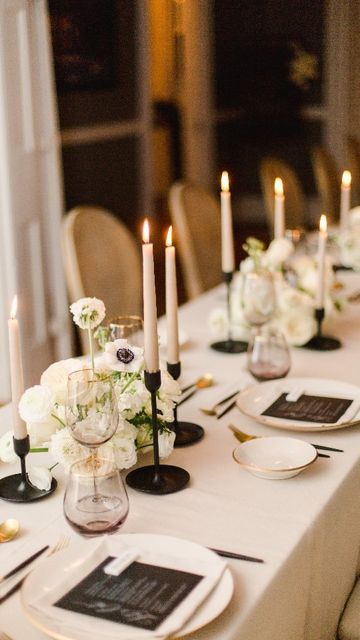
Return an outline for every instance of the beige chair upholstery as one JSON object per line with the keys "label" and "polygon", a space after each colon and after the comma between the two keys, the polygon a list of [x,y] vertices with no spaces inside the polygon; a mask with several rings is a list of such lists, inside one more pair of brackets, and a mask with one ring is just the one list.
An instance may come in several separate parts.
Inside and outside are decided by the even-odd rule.
{"label": "beige chair upholstery", "polygon": [[178,249],[186,292],[189,299],[193,298],[216,285],[221,281],[221,227],[220,202],[210,192],[198,185],[185,182],[176,182],[171,187],[169,193],[169,207],[172,223],[174,227],[174,236]]}
{"label": "beige chair upholstery", "polygon": [[347,602],[338,627],[338,640],[360,640],[360,578],[358,578]]}
{"label": "beige chair upholstery", "polygon": [[346,143],[346,169],[350,170],[352,178],[352,187],[351,191],[352,195],[352,206],[356,206],[360,205],[360,141],[356,138],[352,136],[348,136]]}
{"label": "beige chair upholstery", "polygon": [[[80,206],[69,211],[62,221],[62,246],[66,279],[70,303],[82,297],[96,297],[104,300],[107,320],[122,314],[133,314],[142,315],[142,273],[140,249],[133,235],[123,223],[106,210],[96,206]],[[80,337],[83,353],[88,353],[87,335],[81,330]]]}
{"label": "beige chair upholstery", "polygon": [[285,225],[287,229],[305,228],[306,224],[306,202],[302,187],[296,173],[288,164],[281,160],[274,157],[268,156],[263,159],[260,164],[260,179],[266,212],[268,228],[271,234],[273,232],[274,222],[274,182],[277,177],[281,178],[284,186],[285,204]]}
{"label": "beige chair upholstery", "polygon": [[321,212],[326,215],[329,223],[335,223],[339,220],[340,197],[340,175],[334,159],[329,151],[324,147],[319,145],[312,148],[311,156],[314,175],[317,188],[321,203]]}

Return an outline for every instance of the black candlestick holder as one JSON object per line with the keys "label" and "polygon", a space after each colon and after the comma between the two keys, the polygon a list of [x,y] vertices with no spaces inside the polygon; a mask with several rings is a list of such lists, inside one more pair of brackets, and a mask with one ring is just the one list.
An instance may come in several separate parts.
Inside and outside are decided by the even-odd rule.
{"label": "black candlestick holder", "polygon": [[337,339],[329,336],[322,335],[322,324],[325,314],[324,308],[316,308],[315,311],[315,316],[317,323],[317,334],[311,338],[309,342],[304,345],[304,348],[321,351],[336,350],[342,346],[341,342]]}
{"label": "black candlestick holder", "polygon": [[226,340],[216,342],[211,344],[211,348],[222,353],[237,354],[242,353],[247,351],[248,344],[246,342],[238,340],[234,340],[232,337],[231,326],[231,284],[233,276],[233,272],[223,272],[223,279],[226,284],[227,288],[227,302],[228,324],[228,336]]}
{"label": "black candlestick holder", "polygon": [[157,414],[157,391],[160,387],[161,383],[161,375],[160,371],[152,372],[145,371],[144,375],[145,385],[151,395],[152,417],[153,447],[154,464],[135,469],[126,476],[126,481],[129,486],[139,491],[157,495],[161,495],[176,492],[182,489],[188,484],[190,477],[189,473],[185,470],[176,466],[160,464],[159,455],[158,429]]}
{"label": "black candlestick holder", "polygon": [[56,489],[57,485],[56,479],[52,478],[50,489],[46,490],[41,490],[30,483],[26,470],[26,457],[30,450],[30,443],[29,436],[21,439],[13,438],[14,446],[14,450],[20,459],[21,467],[21,473],[8,476],[0,479],[0,498],[6,500],[16,502],[31,502],[48,496]]}
{"label": "black candlestick holder", "polygon": [[[202,439],[204,435],[204,430],[199,424],[181,421],[178,421],[177,412],[177,406],[174,407],[174,430],[176,435],[174,443],[174,447],[181,447],[188,446]],[[167,362],[167,370],[172,377],[176,380],[180,377],[181,369],[181,363],[179,362],[172,364]]]}

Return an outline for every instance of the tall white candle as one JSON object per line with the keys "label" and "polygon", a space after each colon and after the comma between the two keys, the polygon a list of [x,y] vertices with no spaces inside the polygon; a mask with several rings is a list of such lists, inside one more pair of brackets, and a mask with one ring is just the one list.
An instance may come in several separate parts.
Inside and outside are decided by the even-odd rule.
{"label": "tall white candle", "polygon": [[345,231],[348,221],[348,213],[350,209],[351,195],[351,183],[352,177],[350,171],[345,170],[342,175],[341,189],[340,210],[340,230]]}
{"label": "tall white candle", "polygon": [[281,178],[277,177],[274,182],[274,237],[275,239],[284,237],[285,231],[284,206],[285,199],[284,194],[283,183]]}
{"label": "tall white candle", "polygon": [[172,244],[172,226],[170,226],[167,233],[165,254],[166,278],[166,312],[167,334],[167,363],[174,364],[179,362],[178,318],[178,308],[177,285],[175,248]]}
{"label": "tall white candle", "polygon": [[155,280],[153,253],[153,246],[149,239],[150,237],[148,219],[145,219],[143,227],[143,245],[142,249],[143,263],[143,301],[144,323],[144,350],[145,370],[148,372],[155,372],[159,370],[159,351],[158,342],[157,319]]}
{"label": "tall white candle", "polygon": [[19,402],[24,390],[23,370],[22,363],[20,339],[20,334],[18,321],[16,317],[17,307],[17,296],[14,296],[8,323],[10,365],[12,400],[13,425],[14,435],[16,439],[24,439],[27,435],[27,430],[25,422],[20,417],[18,407]]}
{"label": "tall white candle", "polygon": [[227,172],[223,170],[221,178],[221,231],[222,263],[222,273],[232,273],[235,268],[234,244],[233,235],[232,217],[231,198],[231,194],[229,188],[229,178]]}
{"label": "tall white candle", "polygon": [[325,279],[325,265],[326,253],[327,231],[327,220],[325,215],[321,215],[319,227],[318,246],[318,253],[317,257],[318,265],[318,285],[316,299],[316,308],[320,309],[324,308]]}

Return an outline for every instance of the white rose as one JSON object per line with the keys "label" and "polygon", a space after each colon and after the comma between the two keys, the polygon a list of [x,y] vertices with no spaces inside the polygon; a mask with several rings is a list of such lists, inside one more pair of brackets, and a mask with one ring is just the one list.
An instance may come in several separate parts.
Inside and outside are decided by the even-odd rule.
{"label": "white rose", "polygon": [[289,311],[278,317],[277,324],[278,330],[284,335],[285,339],[289,345],[297,346],[301,346],[305,344],[315,335],[317,328],[316,322],[313,314],[307,313],[303,313],[298,310],[294,311]]}
{"label": "white rose", "polygon": [[143,365],[143,349],[135,346],[131,346],[126,339],[118,339],[105,344],[104,352],[100,357],[96,359],[96,365],[104,366],[109,369],[121,372],[135,372],[140,370]]}
{"label": "white rose", "polygon": [[35,385],[25,391],[20,400],[19,405],[19,411],[21,418],[25,421],[30,423],[37,422],[44,422],[48,420],[54,407],[55,397],[51,389],[42,385]]}
{"label": "white rose", "polygon": [[13,432],[14,431],[10,430],[4,433],[0,438],[0,460],[6,463],[11,463],[15,462],[18,458],[14,450],[13,443]]}
{"label": "white rose", "polygon": [[276,268],[281,266],[290,256],[294,252],[294,247],[291,241],[286,238],[277,238],[272,241],[269,246],[265,254],[264,259],[264,264],[271,268]]}
{"label": "white rose", "polygon": [[51,472],[47,468],[39,466],[34,466],[29,468],[28,472],[28,476],[30,483],[39,489],[47,491],[51,488],[52,478]]}
{"label": "white rose", "polygon": [[167,458],[172,452],[175,439],[176,435],[174,431],[167,432],[169,431],[163,431],[159,436],[159,458]]}
{"label": "white rose", "polygon": [[41,385],[45,385],[52,390],[55,396],[55,401],[60,404],[65,404],[67,400],[67,387],[68,375],[76,370],[81,369],[81,365],[79,365],[79,361],[73,358],[63,360],[52,364],[42,373],[40,380]]}
{"label": "white rose", "polygon": [[60,424],[54,417],[50,416],[48,420],[41,422],[28,422],[27,427],[31,442],[31,446],[34,447],[40,446],[49,441],[54,433],[56,433],[57,429],[59,428]]}
{"label": "white rose", "polygon": [[75,302],[70,306],[70,310],[73,315],[73,322],[82,329],[93,329],[101,323],[105,316],[105,305],[102,301],[94,297],[84,297]]}
{"label": "white rose", "polygon": [[110,452],[115,459],[115,463],[118,469],[127,469],[133,466],[137,461],[137,456],[135,442],[133,439],[121,438],[116,433],[109,442],[99,447],[99,454],[108,457]]}

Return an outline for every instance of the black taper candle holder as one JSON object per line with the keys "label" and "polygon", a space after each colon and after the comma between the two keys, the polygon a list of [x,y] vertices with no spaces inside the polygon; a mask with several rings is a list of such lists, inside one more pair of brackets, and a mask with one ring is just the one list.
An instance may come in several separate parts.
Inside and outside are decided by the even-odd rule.
{"label": "black taper candle holder", "polygon": [[152,417],[153,446],[154,464],[135,469],[126,476],[126,481],[129,486],[139,491],[157,495],[161,495],[176,492],[182,489],[188,484],[190,477],[189,473],[185,470],[176,466],[160,464],[159,457],[158,429],[157,414],[157,391],[160,387],[161,383],[161,375],[160,371],[152,372],[145,371],[144,375],[145,385],[151,395]]}
{"label": "black taper candle holder", "polygon": [[317,323],[317,334],[311,338],[309,342],[304,345],[304,348],[315,350],[323,351],[332,350],[336,350],[342,346],[341,342],[337,339],[329,336],[322,335],[322,324],[325,314],[324,308],[316,308],[315,311],[315,316]]}
{"label": "black taper candle holder", "polygon": [[229,329],[228,330],[228,338],[225,340],[216,342],[211,344],[211,348],[222,353],[236,354],[246,352],[248,345],[245,341],[235,340],[232,338],[231,327],[231,284],[233,276],[233,272],[223,272],[223,279],[226,284],[227,288],[227,308]]}
{"label": "black taper candle holder", "polygon": [[30,443],[29,436],[21,439],[13,438],[14,446],[14,450],[20,459],[21,467],[21,473],[8,476],[0,479],[0,498],[8,501],[19,502],[28,502],[38,500],[51,494],[57,488],[57,481],[53,477],[51,484],[50,489],[46,490],[41,490],[30,483],[26,470],[26,457],[30,450]]}
{"label": "black taper candle holder", "polygon": [[[179,423],[177,416],[177,406],[174,407],[174,430],[176,435],[174,443],[174,447],[181,447],[188,446],[200,440],[204,435],[204,429],[195,423],[180,421]],[[176,363],[167,363],[167,372],[176,380],[180,377],[181,369],[181,361]]]}

